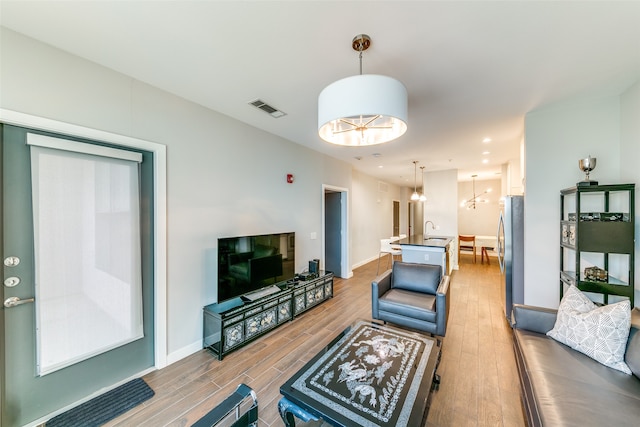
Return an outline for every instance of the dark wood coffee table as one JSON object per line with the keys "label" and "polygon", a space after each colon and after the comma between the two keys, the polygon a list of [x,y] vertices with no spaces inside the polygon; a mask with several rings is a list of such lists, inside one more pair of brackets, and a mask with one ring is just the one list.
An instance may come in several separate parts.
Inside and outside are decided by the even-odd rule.
{"label": "dark wood coffee table", "polygon": [[358,321],[340,334],[282,386],[279,390],[283,396],[279,403],[280,414],[286,426],[295,426],[294,415],[304,421],[323,420],[335,426],[422,426],[426,419],[440,355],[440,348],[436,339],[414,332],[366,321]]}

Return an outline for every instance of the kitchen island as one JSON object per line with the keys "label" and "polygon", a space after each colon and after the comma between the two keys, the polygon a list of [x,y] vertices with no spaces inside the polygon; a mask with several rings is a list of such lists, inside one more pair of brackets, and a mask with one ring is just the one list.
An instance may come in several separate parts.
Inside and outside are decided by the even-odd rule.
{"label": "kitchen island", "polygon": [[448,236],[424,235],[411,235],[394,243],[400,245],[402,252],[402,261],[409,262],[426,264],[441,265],[443,274],[450,275],[452,270],[451,257],[452,242],[454,241],[454,237]]}

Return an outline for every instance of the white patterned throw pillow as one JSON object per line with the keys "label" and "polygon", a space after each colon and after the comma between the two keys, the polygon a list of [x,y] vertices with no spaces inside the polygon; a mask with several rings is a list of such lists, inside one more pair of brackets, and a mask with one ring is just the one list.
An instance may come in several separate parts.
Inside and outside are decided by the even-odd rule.
{"label": "white patterned throw pillow", "polygon": [[631,371],[624,361],[624,356],[631,323],[631,313],[630,302],[627,300],[604,306],[597,306],[592,302],[579,290],[574,286],[570,286],[560,302],[555,327],[546,334],[550,337],[596,360],[604,365],[631,375]]}

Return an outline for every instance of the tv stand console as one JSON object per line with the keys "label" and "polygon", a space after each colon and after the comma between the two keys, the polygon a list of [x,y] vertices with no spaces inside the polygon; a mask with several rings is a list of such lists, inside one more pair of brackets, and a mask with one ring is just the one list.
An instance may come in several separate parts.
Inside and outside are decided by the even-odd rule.
{"label": "tv stand console", "polygon": [[281,291],[268,294],[261,298],[248,300],[242,296],[221,302],[208,305],[203,308],[203,347],[209,349],[221,360],[227,354],[232,352],[308,310],[333,296],[333,273],[321,271],[317,278],[304,281],[288,281],[277,284]]}

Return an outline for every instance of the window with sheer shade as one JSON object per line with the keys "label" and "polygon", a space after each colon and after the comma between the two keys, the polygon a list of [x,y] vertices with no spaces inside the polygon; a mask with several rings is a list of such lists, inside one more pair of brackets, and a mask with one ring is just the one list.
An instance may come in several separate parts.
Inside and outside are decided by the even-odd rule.
{"label": "window with sheer shade", "polygon": [[44,375],[143,337],[139,194],[139,163],[142,157],[137,153],[29,133],[27,142],[31,147],[31,154],[35,257],[38,375]]}

